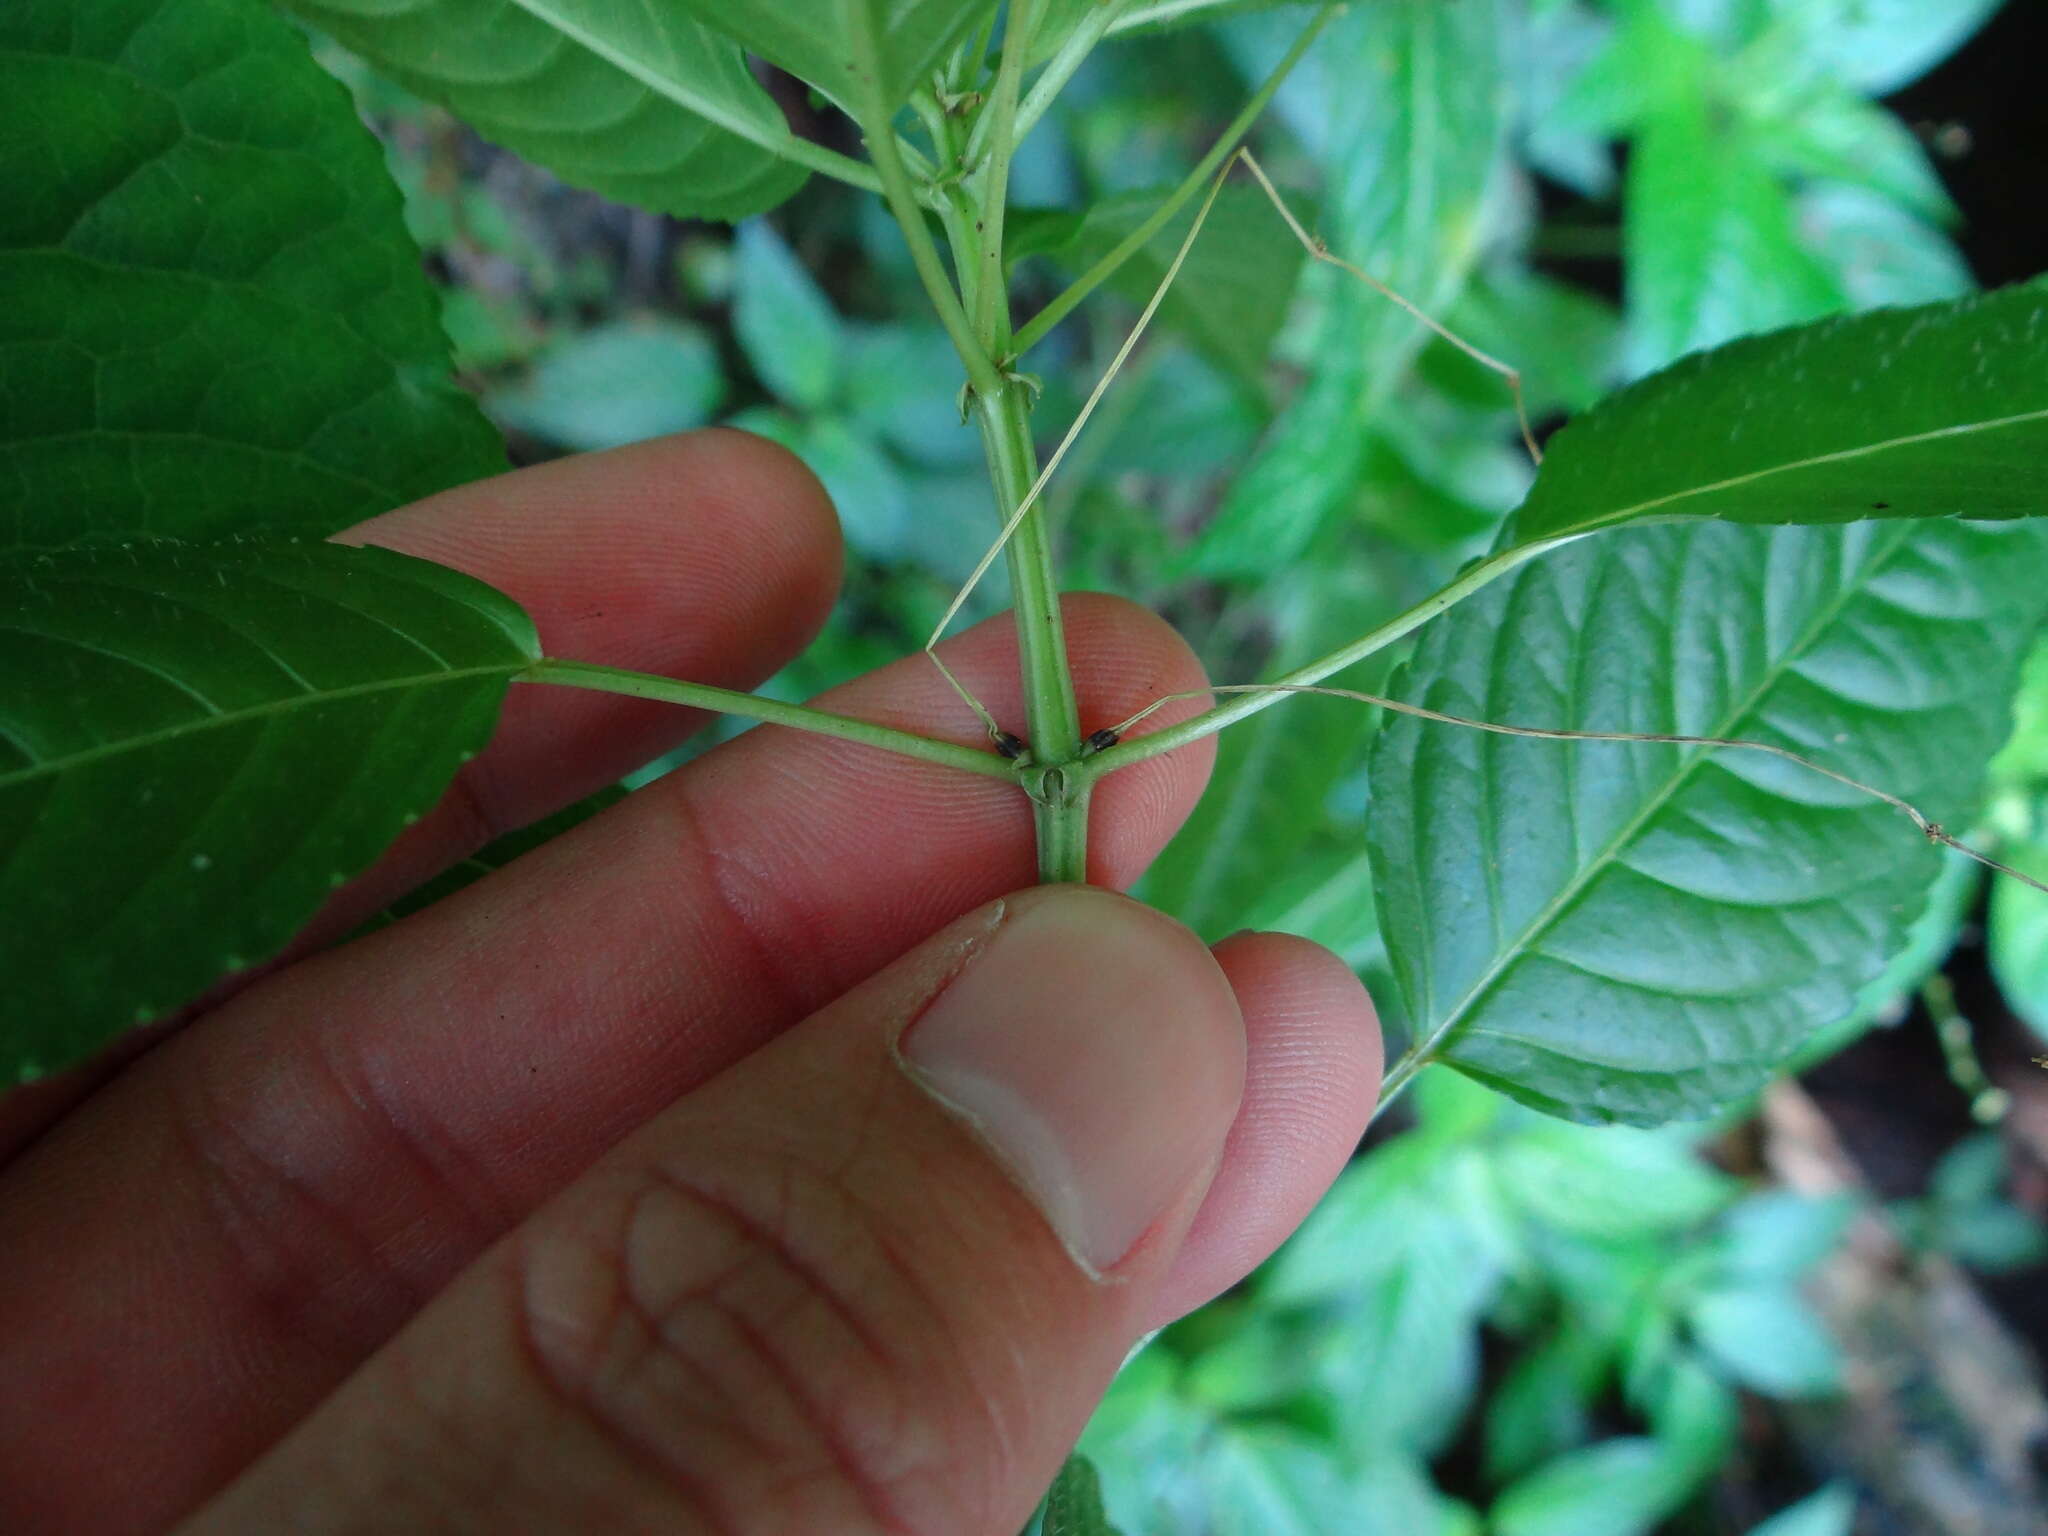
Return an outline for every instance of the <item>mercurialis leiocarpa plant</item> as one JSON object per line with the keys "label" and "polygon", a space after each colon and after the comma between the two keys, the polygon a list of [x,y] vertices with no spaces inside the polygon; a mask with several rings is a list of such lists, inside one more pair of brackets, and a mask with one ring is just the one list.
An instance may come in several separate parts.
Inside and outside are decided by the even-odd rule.
{"label": "mercurialis leiocarpa plant", "polygon": [[[1343,8],[1297,6],[1243,107],[1169,191],[1053,213],[1014,202],[1012,163],[1096,48],[1233,7],[1118,0],[678,0],[660,6],[289,0],[286,11],[499,144],[577,186],[667,215],[732,222],[778,207],[811,178],[835,179],[884,210],[959,368],[958,413],[978,436],[998,513],[981,567],[1007,570],[1022,677],[1022,716],[1000,719],[949,673],[958,707],[929,721],[884,723],[548,652],[518,604],[474,578],[425,560],[325,540],[367,516],[503,468],[499,436],[461,390],[381,152],[292,21],[251,0],[19,0],[0,15],[0,99],[8,102],[0,240],[0,1079],[56,1073],[272,955],[442,794],[515,687],[595,689],[721,712],[1003,782],[1031,806],[1043,881],[1086,878],[1091,791],[1110,775],[1239,724],[1311,708],[1350,713],[1371,801],[1361,855],[1407,1033],[1387,1093],[1438,1062],[1557,1116],[1643,1125],[1706,1114],[1753,1092],[1887,963],[1967,829],[1984,767],[2007,733],[2016,672],[2048,602],[2048,367],[2048,284],[1836,316],[1682,355],[1540,434],[1522,409],[1520,358],[1464,338],[1411,283],[1317,233],[1319,188],[1280,185],[1245,141]],[[1262,318],[1209,317],[1211,345],[1264,354],[1301,269],[1486,372],[1534,476],[1489,548],[1437,591],[1276,672],[1108,721],[1083,717],[1068,664],[1048,494],[1154,318],[1201,300],[1204,246],[1258,228],[1249,248],[1286,253],[1253,287]],[[1036,354],[1096,298],[1142,310],[1064,433],[1037,423]],[[1238,575],[1246,538],[1307,557],[1308,530],[1244,510],[1287,497],[1268,456],[1237,485],[1187,561],[1196,575]],[[1375,27],[1506,26],[1506,3],[1383,0]],[[838,136],[799,136],[764,83],[771,68],[803,83]],[[1051,299],[1020,303],[1017,264],[1055,249],[1073,281]],[[1302,399],[1391,387],[1328,358]],[[1640,143],[1651,170],[1684,148]],[[1402,164],[1349,168],[1396,184]]]}
{"label": "mercurialis leiocarpa plant", "polygon": [[[285,22],[224,0],[132,1],[79,23],[64,5],[23,6],[9,21],[11,99],[27,104],[8,170],[7,501],[4,745],[7,1072],[31,1080],[177,1008],[224,974],[262,960],[438,795],[514,685],[595,688],[714,709],[1011,782],[1033,805],[1044,880],[1084,878],[1091,788],[1107,775],[1245,720],[1420,634],[1371,750],[1374,891],[1415,1034],[1391,1085],[1440,1060],[1560,1114],[1640,1122],[1699,1113],[1751,1089],[1862,983],[1915,912],[2005,723],[2015,666],[2037,619],[2048,416],[2048,291],[2037,286],[1821,322],[1700,352],[1619,391],[1527,451],[1542,467],[1489,555],[1391,621],[1175,723],[1082,721],[1068,670],[1041,495],[1236,179],[1311,256],[1376,282],[1312,235],[1240,140],[1332,16],[1317,10],[1210,152],[1047,305],[1013,312],[1007,190],[1010,159],[1092,48],[1143,8],[1105,4],[779,6],[687,4],[652,18],[569,4],[538,12],[449,0],[395,16],[329,0],[299,10],[380,68],[573,181],[668,212],[732,219],[773,207],[810,175],[837,177],[887,205],[963,370],[959,407],[980,435],[1002,522],[973,580],[1003,559],[1015,597],[1025,717],[999,722],[962,688],[985,745],[760,698],[548,655],[512,601],[431,562],[316,541],[365,514],[498,467],[493,431],[443,375],[443,347],[375,148]],[[1030,352],[1090,295],[1150,249],[1158,274],[1148,305],[1077,419],[1041,466]],[[749,54],[803,79],[859,128],[861,159],[794,136],[748,67]],[[1388,308],[1476,356],[1520,404],[1518,375],[1386,289]],[[528,73],[485,90],[469,80],[532,55]],[[1850,524],[1822,539],[1727,528]]]}

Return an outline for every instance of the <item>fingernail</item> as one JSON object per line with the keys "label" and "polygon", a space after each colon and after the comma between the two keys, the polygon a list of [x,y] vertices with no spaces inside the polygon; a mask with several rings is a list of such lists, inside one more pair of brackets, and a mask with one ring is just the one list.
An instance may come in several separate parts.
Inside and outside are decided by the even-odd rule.
{"label": "fingernail", "polygon": [[1243,1092],[1244,1031],[1235,996],[1209,953],[1189,930],[1138,903],[1090,887],[1045,887],[1013,899],[1003,922],[904,1034],[899,1055],[914,1080],[970,1125],[1032,1199],[1075,1259],[1093,1275],[1109,1271],[1212,1171]]}

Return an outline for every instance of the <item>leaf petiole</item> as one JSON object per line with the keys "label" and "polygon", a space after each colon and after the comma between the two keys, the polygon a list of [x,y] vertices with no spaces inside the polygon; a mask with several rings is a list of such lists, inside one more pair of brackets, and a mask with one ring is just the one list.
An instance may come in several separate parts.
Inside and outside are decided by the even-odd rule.
{"label": "leaf petiole", "polygon": [[732,690],[589,663],[548,658],[534,663],[513,676],[513,681],[580,688],[685,705],[833,737],[1011,783],[1019,782],[1014,766],[996,753],[927,737],[864,720]]}
{"label": "leaf petiole", "polygon": [[1582,536],[1572,535],[1515,546],[1475,563],[1452,582],[1348,645],[1312,661],[1267,684],[1246,686],[1253,688],[1186,721],[1150,735],[1120,743],[1088,759],[1084,767],[1097,777],[1189,744],[1235,723],[1392,645],[1473,594],[1539,554]]}

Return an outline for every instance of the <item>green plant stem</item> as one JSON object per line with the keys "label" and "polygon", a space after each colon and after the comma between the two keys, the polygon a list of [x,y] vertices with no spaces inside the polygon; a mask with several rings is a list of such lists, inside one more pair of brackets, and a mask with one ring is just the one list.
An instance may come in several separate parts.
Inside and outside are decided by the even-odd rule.
{"label": "green plant stem", "polygon": [[514,677],[513,681],[573,687],[692,706],[847,740],[936,764],[1015,783],[1019,776],[1015,766],[989,751],[924,737],[867,721],[722,688],[593,664],[549,658],[533,664]]}
{"label": "green plant stem", "polygon": [[[1002,389],[1002,379],[987,350],[979,340],[933,242],[891,123],[862,124],[882,185],[883,194],[908,243],[916,271],[967,372],[970,385],[978,394]],[[857,28],[863,51],[869,55],[863,62],[865,69],[878,70],[871,43]]]}
{"label": "green plant stem", "polygon": [[[1122,14],[1129,0],[1099,0],[1070,32],[1050,58],[1017,109],[1012,134],[1012,147],[1028,135],[1087,57]],[[978,165],[988,143],[991,121],[986,116],[977,121],[962,157],[970,167]]]}
{"label": "green plant stem", "polygon": [[1422,1048],[1420,1042],[1412,1042],[1387,1069],[1372,1115],[1373,1120],[1392,1104],[1409,1085],[1417,1073],[1432,1060],[1433,1056]]}
{"label": "green plant stem", "polygon": [[870,169],[855,159],[792,134],[783,140],[762,140],[764,147],[811,170],[834,178],[844,183],[869,192],[880,191],[878,179]]}
{"label": "green plant stem", "polygon": [[[1067,659],[1050,537],[1042,507],[1034,507],[1019,525],[1006,549],[1017,629],[1027,722],[1025,733],[1035,763],[1060,767],[1058,782],[1034,797],[1041,880],[1048,883],[1084,881],[1089,775],[1077,771],[1080,736],[1078,709]],[[1005,516],[1022,502],[1037,474],[1037,459],[1029,427],[1028,400],[1024,386],[1009,384],[992,394],[976,391],[974,407],[998,504]]]}
{"label": "green plant stem", "polygon": [[1037,0],[1010,0],[1002,53],[991,97],[983,116],[987,126],[986,160],[978,187],[980,271],[975,286],[974,329],[991,359],[1008,355],[1011,325],[1004,260],[1004,236],[1009,168],[1016,141],[1014,131],[1021,81],[1039,14]]}
{"label": "green plant stem", "polygon": [[[981,271],[980,236],[975,227],[974,211],[957,179],[931,187],[936,210],[954,257],[954,270],[963,282],[962,303],[970,315],[976,306],[975,285]],[[960,148],[954,120],[929,91],[914,92],[910,103],[933,140],[937,162],[942,172],[955,173],[960,163]]]}
{"label": "green plant stem", "polygon": [[[956,268],[973,263],[962,287],[974,297],[975,317],[970,319],[944,268],[923,216],[891,123],[863,123],[887,201],[909,243],[921,280],[968,373],[968,397],[980,429],[996,499],[1006,518],[1027,496],[1037,471],[1026,387],[1008,378],[997,361],[1008,341],[1010,321],[1002,260],[1002,219],[1018,85],[1037,9],[1035,0],[1013,0],[1003,58],[990,108],[997,115],[990,139],[990,165],[971,190],[970,219],[948,224]],[[1065,770],[1080,753],[1078,713],[1066,655],[1050,541],[1042,515],[1035,510],[1018,527],[1008,546],[1032,770],[1008,776],[1026,785],[1034,804],[1041,880],[1059,882],[1084,880],[1089,777]],[[862,40],[858,68],[876,71],[872,42]]]}
{"label": "green plant stem", "polygon": [[1080,883],[1085,881],[1089,804],[1093,784],[1085,779],[1071,780],[1061,775],[1055,804],[1050,797],[1033,799],[1041,883]]}
{"label": "green plant stem", "polygon": [[[1515,546],[1476,563],[1446,586],[1346,646],[1311,661],[1273,681],[1276,689],[1317,683],[1400,640],[1487,585],[1540,554],[1583,535],[1571,535]],[[1086,760],[1078,768],[1093,778],[1173,750],[1213,733],[1293,695],[1277,691],[1238,694],[1185,722],[1122,743]]]}
{"label": "green plant stem", "polygon": [[2010,1095],[1992,1083],[1985,1072],[1976,1047],[1973,1023],[1958,1005],[1952,982],[1938,971],[1922,984],[1920,998],[1935,1026],[1951,1082],[1968,1098],[1971,1115],[1979,1124],[1996,1125],[2011,1108]]}
{"label": "green plant stem", "polygon": [[1338,0],[1331,0],[1319,9],[1274,69],[1230,123],[1212,147],[1148,218],[1017,331],[1008,351],[1012,360],[1022,357],[1096,289],[1148,243],[1212,177],[1242,139],[1339,7]]}

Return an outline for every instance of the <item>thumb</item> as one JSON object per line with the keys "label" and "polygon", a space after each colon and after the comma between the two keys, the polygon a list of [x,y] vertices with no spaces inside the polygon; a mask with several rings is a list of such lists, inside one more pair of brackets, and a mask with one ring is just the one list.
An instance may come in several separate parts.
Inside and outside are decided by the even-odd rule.
{"label": "thumb", "polygon": [[646,1125],[475,1266],[312,1417],[200,1517],[199,1528],[796,1531],[1012,1536],[1141,1330],[1222,1151],[1243,1091],[1244,1027],[1225,975],[1193,933],[1120,895],[1075,886],[1035,889],[963,920]]}

